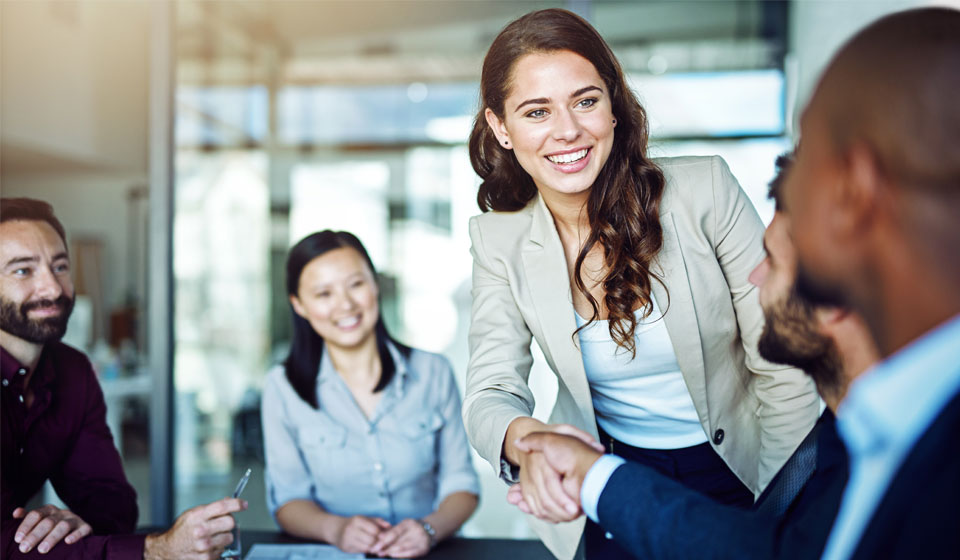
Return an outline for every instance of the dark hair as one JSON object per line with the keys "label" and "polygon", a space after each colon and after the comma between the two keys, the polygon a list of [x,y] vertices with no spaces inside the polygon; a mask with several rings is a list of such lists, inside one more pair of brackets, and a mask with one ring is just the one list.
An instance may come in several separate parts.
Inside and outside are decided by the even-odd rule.
{"label": "dark hair", "polygon": [[[308,321],[294,312],[291,304],[291,313],[293,321],[293,338],[289,353],[284,363],[286,377],[298,395],[315,409],[319,408],[316,392],[317,377],[325,342],[315,331]],[[366,250],[357,237],[345,231],[324,230],[307,236],[292,247],[288,255],[286,266],[287,278],[287,295],[297,296],[301,273],[308,263],[327,252],[341,248],[352,248],[360,254],[375,277],[376,270]],[[377,319],[374,332],[381,365],[381,376],[373,392],[379,392],[389,384],[395,374],[396,365],[386,343],[391,342],[403,356],[409,356],[411,349],[397,341],[389,335],[381,315]]]}
{"label": "dark hair", "polygon": [[609,333],[619,346],[635,352],[634,336],[637,323],[633,310],[638,302],[645,308],[645,317],[651,313],[651,263],[661,248],[663,235],[659,217],[659,205],[665,185],[663,173],[646,155],[649,132],[646,113],[627,84],[619,63],[604,40],[590,24],[572,12],[560,9],[547,9],[527,14],[507,25],[494,40],[484,60],[481,79],[480,105],[469,141],[471,164],[482,180],[478,194],[478,203],[482,211],[516,211],[526,206],[538,193],[533,180],[521,166],[512,152],[501,147],[485,119],[485,109],[490,108],[502,121],[505,115],[504,102],[512,86],[512,71],[518,59],[527,54],[572,51],[592,63],[608,90],[617,126],[610,155],[592,187],[587,205],[587,215],[591,230],[575,262],[574,279],[577,288],[591,304],[593,311],[590,323],[598,318],[599,305],[584,285],[581,276],[582,263],[591,248],[598,243],[604,248],[604,262],[608,270],[603,282],[605,292],[604,303],[609,313]]}
{"label": "dark hair", "polygon": [[10,221],[20,220],[33,221],[42,221],[48,223],[58,234],[66,246],[66,236],[64,227],[54,214],[52,206],[44,201],[28,198],[0,198],[0,223]]}
{"label": "dark hair", "polygon": [[774,201],[776,211],[782,211],[782,186],[788,172],[794,161],[794,152],[786,152],[778,156],[775,161],[775,165],[776,173],[773,179],[768,183],[768,197]]}

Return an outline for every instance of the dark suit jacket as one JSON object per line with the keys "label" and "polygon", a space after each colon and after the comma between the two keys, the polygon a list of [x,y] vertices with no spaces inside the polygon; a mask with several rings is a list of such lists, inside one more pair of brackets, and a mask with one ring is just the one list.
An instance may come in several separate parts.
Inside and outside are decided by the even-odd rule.
{"label": "dark suit jacket", "polygon": [[759,512],[741,510],[720,504],[642,465],[628,463],[616,469],[601,494],[598,506],[599,524],[614,537],[621,546],[640,559],[763,559],[780,558],[815,559],[821,555],[841,498],[848,472],[846,452],[837,434],[833,415],[827,410],[818,422],[817,459],[815,472],[782,517],[777,518]]}
{"label": "dark suit jacket", "polygon": [[960,435],[960,393],[949,403],[913,448],[894,478],[865,531],[853,556],[854,560],[895,558],[918,559],[960,558]]}

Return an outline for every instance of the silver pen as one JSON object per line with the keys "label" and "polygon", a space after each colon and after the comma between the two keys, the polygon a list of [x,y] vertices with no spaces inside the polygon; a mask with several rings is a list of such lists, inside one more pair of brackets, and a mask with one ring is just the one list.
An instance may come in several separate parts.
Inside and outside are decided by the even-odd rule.
{"label": "silver pen", "polygon": [[252,470],[251,468],[248,468],[238,483],[235,490],[233,494],[233,498],[239,498],[249,480]]}

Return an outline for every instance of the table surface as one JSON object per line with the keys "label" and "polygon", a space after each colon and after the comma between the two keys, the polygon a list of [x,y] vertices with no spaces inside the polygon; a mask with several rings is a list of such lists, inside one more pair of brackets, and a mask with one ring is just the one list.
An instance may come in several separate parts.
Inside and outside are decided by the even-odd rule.
{"label": "table surface", "polygon": [[[554,558],[543,544],[537,540],[523,540],[452,537],[438,544],[425,558],[432,560],[485,560],[489,559],[532,560],[553,560]],[[310,542],[280,532],[268,531],[241,531],[241,539],[244,554],[248,553],[254,544],[306,544]]]}

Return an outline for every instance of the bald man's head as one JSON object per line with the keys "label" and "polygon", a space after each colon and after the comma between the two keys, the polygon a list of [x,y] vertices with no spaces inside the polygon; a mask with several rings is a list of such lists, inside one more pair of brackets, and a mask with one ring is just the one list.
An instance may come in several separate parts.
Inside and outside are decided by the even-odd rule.
{"label": "bald man's head", "polygon": [[[838,303],[861,312],[883,352],[890,353],[950,314],[960,312],[960,258],[960,128],[960,11],[944,8],[927,8],[904,11],[882,18],[855,35],[832,60],[800,121],[801,136],[796,158],[782,188],[784,209],[791,217],[791,234],[798,257],[798,288],[816,303]],[[902,306],[905,294],[910,293],[910,306]]]}
{"label": "bald man's head", "polygon": [[823,109],[835,153],[842,153],[855,142],[863,142],[872,149],[883,172],[897,185],[930,191],[960,200],[960,11],[947,8],[926,8],[892,14],[877,21],[860,32],[841,49],[822,78],[813,102]]}

